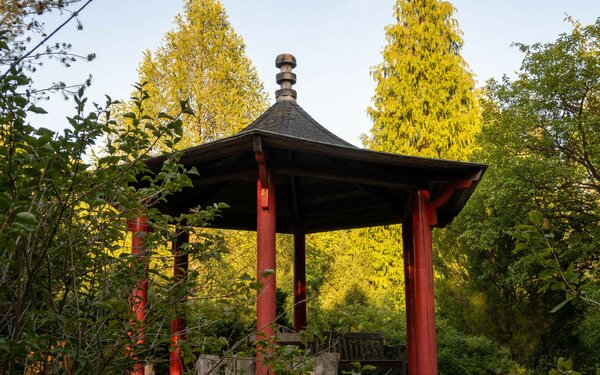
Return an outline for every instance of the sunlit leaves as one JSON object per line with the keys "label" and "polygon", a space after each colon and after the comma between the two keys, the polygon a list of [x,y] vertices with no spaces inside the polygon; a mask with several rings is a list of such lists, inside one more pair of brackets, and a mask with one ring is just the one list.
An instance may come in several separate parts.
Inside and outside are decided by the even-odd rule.
{"label": "sunlit leaves", "polygon": [[459,53],[463,42],[457,23],[453,16],[454,9],[449,2],[436,0],[416,1],[397,0],[394,10],[397,23],[386,27],[387,45],[383,52],[383,62],[373,68],[372,75],[377,83],[373,105],[368,112],[374,123],[370,134],[363,137],[364,144],[371,149],[427,157],[466,160],[476,147],[474,138],[480,128],[480,117],[474,91],[474,78]]}
{"label": "sunlit leaves", "polygon": [[140,81],[147,82],[146,89],[151,96],[144,102],[145,112],[159,118],[167,118],[181,111],[184,115],[181,123],[175,130],[181,139],[178,148],[187,147],[218,139],[233,134],[249,124],[267,108],[267,97],[254,67],[245,54],[243,40],[233,29],[229,23],[223,6],[216,0],[205,1],[196,0],[186,2],[183,14],[175,19],[175,29],[166,34],[160,47],[154,52],[146,51],[144,58],[140,65]]}

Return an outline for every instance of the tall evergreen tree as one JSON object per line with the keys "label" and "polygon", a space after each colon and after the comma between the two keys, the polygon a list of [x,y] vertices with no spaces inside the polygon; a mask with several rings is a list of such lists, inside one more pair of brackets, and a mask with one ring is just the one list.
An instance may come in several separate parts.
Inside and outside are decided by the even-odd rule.
{"label": "tall evergreen tree", "polygon": [[[452,17],[454,10],[450,3],[437,0],[397,0],[394,9],[397,22],[385,28],[388,43],[383,52],[384,61],[374,68],[372,74],[377,83],[373,107],[367,109],[374,123],[370,136],[365,136],[363,141],[366,146],[377,151],[393,152],[428,157],[466,159],[474,148],[474,136],[479,128],[479,110],[476,104],[474,92],[474,80],[459,52],[462,45],[457,23]],[[392,226],[384,231],[377,228],[362,231],[359,235],[370,237],[370,243],[367,247],[373,249],[377,256],[372,257],[373,265],[381,276],[402,288],[403,278],[402,273],[390,271],[402,268],[401,226]]]}
{"label": "tall evergreen tree", "polygon": [[[397,22],[386,28],[387,45],[383,51],[383,61],[372,69],[372,75],[377,84],[372,107],[367,109],[373,123],[370,135],[362,137],[364,145],[375,150],[427,157],[467,160],[475,148],[475,137],[480,127],[480,112],[477,105],[474,91],[475,81],[465,62],[459,53],[463,44],[457,22],[453,17],[454,9],[449,2],[437,0],[397,0],[394,7],[394,14]],[[376,227],[364,232],[370,236],[378,268],[388,280],[394,273],[398,284],[404,282],[402,273],[385,271],[398,269],[402,263],[402,239],[400,226],[393,226],[384,231]],[[440,334],[440,353],[454,352],[452,345]],[[447,368],[450,356],[440,356],[440,369]],[[400,284],[394,291],[396,295],[403,295]],[[404,304],[396,298],[395,303]],[[442,330],[448,333],[448,326]]]}
{"label": "tall evergreen tree", "polygon": [[449,2],[437,0],[397,0],[394,10],[397,22],[385,28],[388,44],[383,51],[383,61],[373,69],[372,75],[377,83],[373,107],[368,108],[368,113],[374,122],[370,136],[365,136],[363,141],[367,147],[377,150],[429,157],[465,160],[475,147],[474,138],[480,127],[480,116],[474,93],[474,79],[465,62],[459,53],[463,43],[457,21],[453,17],[454,9]]}
{"label": "tall evergreen tree", "polygon": [[184,122],[184,135],[183,146],[189,146],[217,139],[235,133],[253,120],[267,108],[267,97],[254,67],[245,53],[245,45],[242,38],[236,33],[230,24],[222,4],[217,0],[189,0],[185,2],[183,15],[178,15],[175,20],[176,28],[165,35],[162,45],[154,52],[147,51],[139,68],[141,82],[146,82],[150,98],[146,104],[146,111],[152,115],[160,112],[171,113],[180,107],[179,100],[187,98],[195,116],[188,116]]}

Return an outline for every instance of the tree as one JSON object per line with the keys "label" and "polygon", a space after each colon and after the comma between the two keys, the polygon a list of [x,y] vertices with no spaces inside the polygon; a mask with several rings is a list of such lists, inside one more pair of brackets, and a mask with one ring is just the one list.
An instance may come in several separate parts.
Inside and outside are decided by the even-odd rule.
{"label": "tree", "polygon": [[[161,47],[152,52],[147,50],[139,67],[140,82],[145,82],[150,97],[143,103],[146,113],[155,117],[162,112],[172,116],[179,110],[181,100],[185,100],[195,115],[183,115],[183,139],[176,147],[180,149],[211,141],[234,134],[249,124],[267,109],[267,97],[253,64],[246,55],[244,42],[229,23],[225,10],[219,0],[185,0],[183,14],[176,16],[174,30],[165,34]],[[201,262],[192,262],[189,269],[196,274],[195,279],[203,287],[193,291],[195,298],[187,304],[191,306],[187,319],[189,325],[204,328],[190,332],[188,339],[198,344],[193,350],[215,354],[232,354],[228,351],[247,349],[245,337],[253,331],[255,289],[248,274],[252,274],[255,266],[255,233],[208,229],[204,231],[200,238],[205,235],[223,236],[227,250],[217,257]]]}
{"label": "tree", "polygon": [[154,53],[147,50],[139,69],[141,82],[148,82],[147,88],[151,96],[146,105],[146,110],[152,115],[160,112],[171,113],[177,110],[181,99],[189,99],[189,105],[197,115],[184,118],[184,132],[186,136],[180,146],[196,145],[230,135],[240,130],[251,122],[267,108],[266,96],[255,69],[244,53],[245,46],[241,37],[237,35],[229,23],[224,8],[218,0],[189,0],[185,2],[184,14],[175,17],[176,29],[166,34],[163,43]]}
{"label": "tree", "polygon": [[[369,136],[362,136],[365,146],[378,151],[394,152],[417,156],[463,160],[468,159],[476,148],[475,137],[480,128],[480,112],[474,93],[474,80],[459,52],[463,44],[457,22],[453,17],[454,9],[449,2],[434,0],[397,0],[394,7],[395,23],[386,28],[387,44],[383,51],[383,60],[371,73],[377,84],[374,97],[374,105],[367,110],[374,123]],[[379,264],[376,268],[388,280],[393,279],[388,271],[402,265],[402,236],[400,226],[392,226],[385,232],[377,228],[369,230],[373,249],[378,249],[376,258]],[[395,294],[401,293],[403,275],[398,275],[392,285],[396,284]],[[455,265],[449,257],[442,262],[449,269],[454,269]]]}
{"label": "tree", "polygon": [[[130,322],[136,324],[129,305],[129,297],[153,256],[153,250],[165,245],[180,231],[203,225],[218,211],[218,207],[208,207],[180,217],[172,217],[145,207],[191,184],[190,172],[177,163],[178,153],[171,149],[160,173],[152,176],[143,162],[159,139],[168,140],[174,145],[180,138],[183,113],[191,110],[184,104],[172,118],[161,114],[153,118],[144,113],[143,104],[148,94],[140,84],[133,105],[134,111],[124,117],[123,123],[117,123],[112,116],[113,102],[109,97],[105,106],[95,104],[90,110],[82,87],[74,97],[75,111],[63,132],[57,133],[45,128],[35,128],[28,123],[29,113],[44,114],[45,110],[34,104],[28,90],[31,80],[26,74],[27,63],[17,57],[21,55],[20,45],[10,29],[0,33],[0,48],[5,56],[17,56],[0,78],[0,374],[31,373],[41,374],[122,373],[133,365],[133,358],[150,358],[165,344],[168,349],[169,335],[166,325],[180,297],[174,293],[150,306],[145,327],[148,340],[142,345],[131,345],[137,341]],[[143,210],[149,219],[152,231],[143,238],[149,249],[142,257],[131,257],[126,240],[127,222]],[[188,246],[189,253],[203,256],[212,251],[204,242]],[[146,175],[144,186],[136,189],[133,183],[142,175]],[[161,275],[166,287],[173,289],[170,279]],[[102,151],[94,154],[91,150],[100,144]],[[106,139],[119,139],[118,143],[106,142]]]}
{"label": "tree", "polygon": [[[473,139],[479,128],[479,110],[475,102],[473,77],[459,54],[462,42],[456,21],[452,17],[454,10],[450,3],[433,0],[396,1],[394,9],[396,23],[385,28],[388,43],[383,52],[383,61],[373,69],[372,75],[377,83],[374,98],[374,105],[367,110],[374,123],[369,136],[363,136],[364,145],[374,150],[429,157],[467,159],[475,147]],[[378,228],[361,230],[361,235],[369,238],[369,244],[363,246],[372,251],[371,261],[372,269],[365,273],[371,276],[369,282],[388,291],[390,296],[402,295],[403,277],[401,270],[402,262],[402,239],[400,226],[391,226],[384,231]],[[401,309],[404,303],[396,297],[395,305]]]}
{"label": "tree", "polygon": [[[95,53],[90,53],[84,56],[71,52],[71,44],[66,42],[49,42],[56,32],[73,20],[77,20],[77,16],[92,0],[88,0],[76,10],[73,6],[83,1],[80,0],[26,0],[22,1],[6,0],[0,0],[0,27],[3,33],[3,40],[7,48],[0,48],[0,64],[9,67],[19,67],[34,73],[47,60],[55,60],[67,67],[79,60],[92,61],[95,57]],[[29,80],[28,95],[36,99],[45,98],[48,93],[54,91],[60,91],[65,97],[69,93],[74,94],[83,84],[74,84],[68,85],[64,82],[56,82],[48,87],[34,87],[33,82]],[[39,16],[54,12],[59,13],[67,18],[61,26],[51,32],[47,31]],[[32,46],[32,40],[42,39],[37,45]],[[91,76],[84,85],[90,86]],[[84,28],[78,22],[78,30]],[[9,70],[1,72],[7,75]]]}
{"label": "tree", "polygon": [[[187,170],[178,163],[184,124],[193,114],[189,101],[172,99],[168,114],[148,105],[150,85],[138,85],[128,106],[120,106],[109,98],[105,106],[94,104],[91,111],[82,87],[75,94],[75,112],[61,134],[43,128],[37,129],[28,124],[28,113],[44,114],[30,88],[33,83],[26,73],[39,67],[39,54],[33,54],[25,30],[29,27],[41,33],[43,29],[36,16],[50,9],[61,9],[72,1],[41,1],[7,2],[1,25],[8,28],[0,32],[0,60],[8,66],[0,82],[0,374],[24,373],[67,374],[90,373],[117,374],[128,370],[138,360],[153,362],[160,373],[170,346],[169,322],[181,308],[204,329],[192,331],[187,338],[195,344],[183,345],[184,361],[193,362],[193,351],[221,351],[237,347],[230,340],[247,336],[250,324],[245,318],[255,294],[255,285],[242,275],[235,275],[225,282],[218,280],[212,267],[191,267],[188,282],[174,287],[170,276],[173,264],[172,254],[166,251],[172,239],[182,231],[190,231],[193,241],[186,246],[192,264],[219,264],[224,245],[218,235],[197,229],[206,225],[221,206],[192,209],[190,213],[176,217],[165,215],[152,208],[152,204],[191,184],[190,176],[195,170]],[[150,293],[153,297],[144,322],[145,343],[136,345],[135,325],[139,324],[131,312],[129,297],[147,268],[150,273]],[[143,237],[147,249],[142,257],[132,258],[126,231],[128,221],[142,211],[148,219],[151,230]],[[209,306],[181,304],[182,299],[199,289],[199,283],[221,282],[219,290],[228,292],[212,298],[217,301]],[[155,152],[159,143],[167,157],[160,174],[150,174],[143,160]],[[69,44],[59,44],[57,49],[44,50],[44,57],[64,57],[65,66],[70,63]],[[241,40],[226,28],[207,43],[214,46],[233,35],[238,43],[231,48],[243,52]],[[238,71],[221,71],[204,77],[209,81],[225,77],[234,82],[245,82]],[[222,17],[196,29],[212,29],[227,25],[221,9]],[[238,100],[231,99],[240,111],[252,111]],[[234,56],[223,54],[222,59],[211,61],[222,65]],[[145,175],[143,187],[133,188],[140,175]],[[239,91],[257,86],[239,86],[232,92],[252,97]],[[213,122],[207,125],[207,132],[219,127]],[[114,110],[126,107],[127,111],[116,114]]]}
{"label": "tree", "polygon": [[480,116],[474,93],[474,78],[459,53],[463,44],[457,22],[453,17],[454,8],[449,2],[436,0],[398,0],[394,8],[396,23],[386,28],[387,45],[383,51],[383,62],[373,68],[372,75],[377,83],[373,107],[368,108],[368,112],[374,123],[369,137],[363,136],[363,143],[371,149],[427,157],[466,160],[476,147],[474,139],[480,128]]}
{"label": "tree", "polygon": [[[514,82],[504,79],[502,84],[489,84],[490,99],[496,104],[495,121],[503,135],[498,137],[510,153],[524,164],[522,168],[535,191],[532,198],[537,214],[530,215],[535,225],[552,237],[528,247],[518,246],[522,261],[536,267],[529,280],[539,285],[539,293],[562,297],[553,290],[564,290],[568,301],[588,301],[588,305],[565,306],[564,301],[551,309],[585,325],[589,316],[596,316],[594,300],[599,295],[600,263],[597,252],[600,245],[600,136],[600,18],[595,24],[584,26],[568,18],[573,27],[571,34],[562,34],[555,42],[530,46],[519,44],[520,49],[526,54],[519,76]],[[574,357],[576,363],[589,371],[600,365],[597,360],[590,360],[590,353],[600,350],[600,343],[596,334],[574,328],[571,334],[578,342],[594,344],[582,345],[560,354]]]}
{"label": "tree", "polygon": [[512,82],[505,77],[501,83],[491,81],[487,86],[487,98],[495,107],[488,111],[490,124],[488,133],[494,136],[496,142],[501,142],[504,150],[519,159],[526,160],[532,168],[544,169],[549,168],[555,174],[555,178],[548,180],[538,172],[529,177],[543,195],[539,200],[539,206],[555,206],[544,208],[549,217],[566,220],[579,216],[588,217],[588,223],[600,220],[598,201],[600,192],[600,89],[598,82],[600,67],[598,40],[600,36],[600,19],[596,24],[584,27],[572,20],[574,28],[571,34],[562,34],[555,43],[537,44],[530,46],[519,44],[520,50],[526,54],[518,79]]}
{"label": "tree", "polygon": [[[509,346],[516,359],[535,370],[548,371],[548,365],[556,362],[553,357],[573,357],[576,363],[590,371],[599,365],[594,360],[600,341],[595,330],[581,330],[581,326],[594,327],[593,320],[598,314],[591,306],[563,304],[564,296],[555,291],[563,289],[571,299],[583,292],[597,301],[600,233],[598,162],[600,153],[600,85],[600,56],[599,52],[600,20],[593,25],[583,26],[571,20],[573,27],[572,33],[560,35],[556,41],[547,44],[517,45],[526,54],[517,77],[513,82],[505,76],[501,82],[489,81],[484,90],[484,126],[479,139],[482,149],[477,155],[479,159],[490,163],[490,168],[463,213],[448,232],[450,243],[443,254],[464,254],[464,282],[460,285],[465,294],[464,304],[454,309],[453,318],[458,326],[477,329],[501,343]],[[516,245],[524,238],[522,225],[528,222],[531,209],[540,212],[531,216],[535,224],[554,236],[547,241],[532,241],[531,246]],[[457,317],[463,318],[465,309],[479,312],[461,325]],[[445,306],[447,315],[453,306]]]}

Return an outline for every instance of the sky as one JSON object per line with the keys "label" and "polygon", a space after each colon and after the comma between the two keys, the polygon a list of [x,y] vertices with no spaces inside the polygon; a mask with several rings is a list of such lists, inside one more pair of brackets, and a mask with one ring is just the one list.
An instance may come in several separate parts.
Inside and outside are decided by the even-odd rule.
{"label": "sky", "polygon": [[[256,68],[272,103],[278,86],[275,82],[275,57],[281,53],[292,53],[297,59],[297,81],[298,102],[313,118],[337,135],[360,147],[360,134],[370,132],[371,122],[366,113],[375,89],[375,83],[370,75],[371,68],[382,60],[381,53],[386,43],[384,27],[393,22],[393,0],[309,0],[284,2],[273,0],[222,0],[232,26],[246,43],[246,53]],[[103,103],[105,94],[115,99],[127,99],[138,76],[137,69],[145,50],[153,50],[160,45],[163,35],[174,27],[173,19],[182,9],[182,0],[95,0],[78,16],[84,30],[76,31],[76,23],[67,25],[56,36],[56,40],[72,42],[74,52],[84,55],[93,51],[98,57],[92,62],[79,62],[67,69],[55,63],[46,63],[34,78],[39,88],[57,80],[73,83],[83,82],[91,73],[92,85],[86,92],[90,102]],[[464,45],[461,53],[481,86],[488,78],[514,77],[524,56],[511,44],[518,42],[527,44],[552,42],[562,33],[569,32],[571,26],[563,20],[567,14],[584,24],[592,24],[600,14],[600,0],[454,0],[455,16],[463,33]],[[65,117],[73,114],[73,104],[57,96],[42,105],[49,113],[45,115],[32,115],[31,124],[59,130],[68,126]],[[45,22],[49,30],[60,22],[58,17],[51,17]]]}

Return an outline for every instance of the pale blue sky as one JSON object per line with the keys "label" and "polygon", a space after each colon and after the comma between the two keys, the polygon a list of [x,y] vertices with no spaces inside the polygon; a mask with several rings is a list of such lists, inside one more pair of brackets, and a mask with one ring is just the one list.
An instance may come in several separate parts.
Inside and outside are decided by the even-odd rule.
{"label": "pale blue sky", "polygon": [[[274,0],[222,0],[234,28],[245,40],[247,47],[246,53],[253,62],[273,102],[273,93],[276,88],[274,59],[278,53],[287,52],[294,54],[298,61],[298,82],[296,86],[299,104],[320,123],[343,138],[357,145],[360,134],[369,131],[371,124],[365,109],[370,105],[375,85],[369,74],[371,66],[381,62],[381,51],[385,43],[384,27],[392,22],[393,0],[311,0],[283,2]],[[35,79],[40,83],[58,80],[79,82],[93,74],[93,86],[87,91],[91,101],[102,102],[105,93],[114,98],[127,98],[137,77],[137,68],[144,50],[157,48],[164,33],[173,27],[173,19],[182,8],[180,0],[94,0],[80,16],[85,30],[76,32],[75,25],[69,25],[58,34],[57,39],[71,41],[77,53],[95,52],[98,58],[90,63],[79,63],[67,70],[49,63]],[[465,41],[462,54],[481,84],[489,78],[510,74],[519,68],[523,55],[514,47],[510,47],[512,42],[549,42],[570,29],[564,19],[566,13],[585,24],[593,23],[600,14],[600,0],[455,0],[456,15]],[[35,125],[58,129],[66,127],[65,116],[72,114],[71,103],[57,99],[43,105],[50,113],[31,120]]]}

